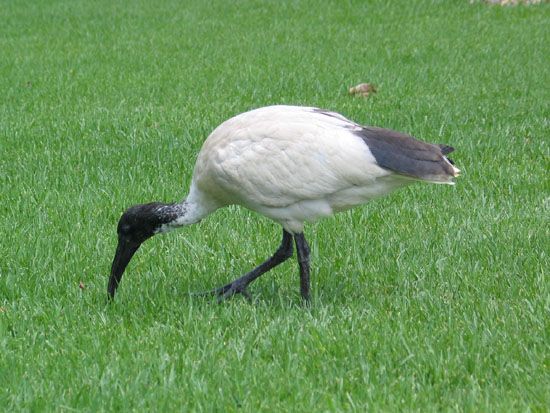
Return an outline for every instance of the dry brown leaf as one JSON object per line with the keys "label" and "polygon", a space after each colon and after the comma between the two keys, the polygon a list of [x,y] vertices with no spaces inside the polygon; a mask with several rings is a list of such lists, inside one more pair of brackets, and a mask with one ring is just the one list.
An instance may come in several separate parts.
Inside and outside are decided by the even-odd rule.
{"label": "dry brown leaf", "polygon": [[377,91],[376,86],[370,83],[361,83],[357,85],[349,88],[349,93],[353,95],[361,95],[367,98],[370,94],[378,92]]}

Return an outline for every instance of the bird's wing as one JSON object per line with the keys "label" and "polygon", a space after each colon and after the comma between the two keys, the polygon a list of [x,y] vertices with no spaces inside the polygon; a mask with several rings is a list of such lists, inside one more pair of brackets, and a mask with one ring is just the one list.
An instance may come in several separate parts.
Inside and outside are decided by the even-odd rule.
{"label": "bird's wing", "polygon": [[208,192],[217,191],[230,202],[235,202],[249,206],[258,205],[273,207],[282,207],[306,200],[322,199],[349,187],[365,185],[392,172],[379,166],[363,140],[355,133],[360,127],[338,114],[307,108],[274,107],[269,110],[255,111],[234,118],[218,127],[206,142],[197,161],[195,177],[199,185],[208,186]]}
{"label": "bird's wing", "polygon": [[444,155],[451,152],[455,149],[446,145],[436,145],[424,142],[402,133],[387,129],[372,127],[362,127],[354,133],[362,138],[375,158],[378,165],[398,173],[423,180],[438,182],[448,182],[459,172]]}

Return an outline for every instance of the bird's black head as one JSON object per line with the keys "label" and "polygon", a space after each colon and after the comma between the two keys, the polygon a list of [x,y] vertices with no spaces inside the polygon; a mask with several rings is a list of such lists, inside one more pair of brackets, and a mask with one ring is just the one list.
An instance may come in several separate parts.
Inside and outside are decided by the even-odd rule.
{"label": "bird's black head", "polygon": [[132,206],[124,212],[117,225],[118,243],[115,255],[112,264],[108,288],[109,298],[113,298],[116,290],[126,267],[135,253],[142,243],[157,233],[161,232],[164,225],[172,221],[177,217],[172,204],[153,203]]}
{"label": "bird's black head", "polygon": [[119,240],[122,238],[131,243],[139,245],[149,238],[160,231],[163,225],[171,220],[171,214],[164,213],[164,209],[169,209],[170,206],[162,203],[151,203],[132,206],[125,211],[118,222],[117,231]]}

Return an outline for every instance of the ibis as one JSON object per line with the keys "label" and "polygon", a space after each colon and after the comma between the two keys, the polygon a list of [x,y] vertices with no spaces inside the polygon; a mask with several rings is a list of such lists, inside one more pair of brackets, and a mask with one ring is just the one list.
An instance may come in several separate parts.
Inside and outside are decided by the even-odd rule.
{"label": "ibis", "polygon": [[108,296],[113,299],[127,265],[142,243],[154,235],[198,222],[221,207],[238,204],[269,218],[282,226],[282,241],[274,254],[252,270],[231,282],[210,292],[221,300],[237,294],[249,297],[248,286],[260,276],[291,257],[296,246],[299,271],[301,297],[307,301],[310,297],[310,249],[304,235],[304,224],[350,209],[418,181],[446,184],[453,184],[460,171],[446,155],[454,150],[450,145],[426,143],[406,134],[388,129],[361,125],[335,112],[312,107],[278,105],[255,109],[230,118],[217,127],[205,141],[197,157],[188,194],[181,202],[169,203],[154,202],[132,206],[122,214],[117,227],[118,241],[108,284]]}

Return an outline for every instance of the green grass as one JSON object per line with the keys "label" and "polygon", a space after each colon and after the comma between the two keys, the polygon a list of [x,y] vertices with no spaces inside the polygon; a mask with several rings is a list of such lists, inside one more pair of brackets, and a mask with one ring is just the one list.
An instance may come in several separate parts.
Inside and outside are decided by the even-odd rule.
{"label": "green grass", "polygon": [[[546,411],[550,405],[549,168],[550,64],[549,5],[502,7],[458,1],[371,1],[207,2],[5,1],[0,7],[0,250],[0,411],[37,411]],[[131,262],[114,305],[105,306],[107,278],[116,243],[115,226],[122,211],[129,205],[154,200],[179,200],[185,196],[196,154],[209,132],[224,119],[251,108],[278,103],[314,105],[338,111],[360,122],[407,131],[428,141],[453,144],[457,149],[453,157],[464,173],[456,186],[418,185],[306,228],[312,251],[313,306],[307,310],[300,303],[296,261],[285,264],[253,284],[254,304],[238,298],[219,305],[187,294],[223,284],[267,257],[280,242],[280,227],[237,206],[225,209],[199,224],[147,242]],[[375,82],[380,92],[368,100],[347,96],[347,87],[363,81]]]}

